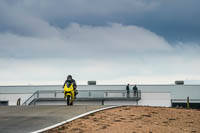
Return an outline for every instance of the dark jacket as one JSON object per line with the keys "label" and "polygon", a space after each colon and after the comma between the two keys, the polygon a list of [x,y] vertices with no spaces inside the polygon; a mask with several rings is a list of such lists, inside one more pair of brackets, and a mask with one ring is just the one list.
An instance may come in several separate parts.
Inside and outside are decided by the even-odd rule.
{"label": "dark jacket", "polygon": [[73,78],[72,80],[66,80],[63,86],[63,89],[66,83],[67,85],[67,82],[73,83],[74,87],[75,90],[77,87],[76,82]]}
{"label": "dark jacket", "polygon": [[126,89],[127,93],[131,92],[129,91],[130,89],[128,84],[126,87]]}
{"label": "dark jacket", "polygon": [[135,91],[139,90],[138,89],[136,85],[133,87],[134,92]]}

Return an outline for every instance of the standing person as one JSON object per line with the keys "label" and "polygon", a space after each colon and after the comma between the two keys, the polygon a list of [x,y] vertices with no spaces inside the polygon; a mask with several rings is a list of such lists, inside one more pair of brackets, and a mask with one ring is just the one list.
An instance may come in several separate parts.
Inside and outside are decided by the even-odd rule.
{"label": "standing person", "polygon": [[17,106],[20,106],[21,104],[21,98],[18,98],[17,102]]}
{"label": "standing person", "polygon": [[73,76],[69,75],[68,74],[67,79],[64,83],[63,87],[64,89],[65,84],[69,84],[73,83],[73,86],[75,94],[75,99],[77,94],[78,94],[76,82],[72,77]]}
{"label": "standing person", "polygon": [[127,98],[131,97],[130,96],[130,92],[129,83],[126,87],[127,94]]}
{"label": "standing person", "polygon": [[136,85],[133,87],[134,96],[138,96],[136,95],[138,90],[138,89]]}

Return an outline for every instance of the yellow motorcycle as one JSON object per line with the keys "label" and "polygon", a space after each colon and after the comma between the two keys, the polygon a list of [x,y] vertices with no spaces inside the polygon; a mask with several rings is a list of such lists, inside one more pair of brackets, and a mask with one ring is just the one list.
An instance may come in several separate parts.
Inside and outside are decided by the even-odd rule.
{"label": "yellow motorcycle", "polygon": [[75,97],[74,88],[73,83],[66,83],[64,87],[64,98],[66,99],[67,97],[67,105],[73,105],[73,104]]}

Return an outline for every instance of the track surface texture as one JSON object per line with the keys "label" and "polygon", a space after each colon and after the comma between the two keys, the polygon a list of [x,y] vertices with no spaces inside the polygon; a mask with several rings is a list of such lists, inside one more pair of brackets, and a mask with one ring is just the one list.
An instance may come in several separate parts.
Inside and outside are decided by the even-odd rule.
{"label": "track surface texture", "polygon": [[98,109],[106,107],[107,106],[88,106],[84,105],[66,106],[61,106],[55,105],[57,106],[4,106],[0,107],[0,133],[25,133],[35,131],[55,124],[74,117],[87,112]]}

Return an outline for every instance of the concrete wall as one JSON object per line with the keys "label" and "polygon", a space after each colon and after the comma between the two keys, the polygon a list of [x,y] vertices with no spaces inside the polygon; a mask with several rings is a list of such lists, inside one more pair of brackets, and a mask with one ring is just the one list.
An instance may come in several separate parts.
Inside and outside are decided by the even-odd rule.
{"label": "concrete wall", "polygon": [[137,102],[135,101],[105,101],[104,104],[107,105],[137,105]]}
{"label": "concrete wall", "polygon": [[5,93],[0,93],[0,101],[8,101],[8,105],[11,106],[18,104],[17,103],[17,99],[20,98],[21,98],[21,103],[22,105],[25,101],[26,100],[32,95],[32,93],[28,94],[19,94]]}
{"label": "concrete wall", "polygon": [[[141,100],[138,101],[138,103],[135,101],[126,101],[128,100],[121,101],[123,100],[117,101],[104,101],[104,105],[136,105],[153,106],[161,106],[170,107],[171,105],[171,96],[169,92],[165,93],[164,92],[160,93],[154,92],[145,92],[141,93]],[[8,105],[16,105],[17,99],[20,98],[21,98],[21,104],[31,96],[33,94],[2,94],[1,92],[0,97],[0,101],[9,101]],[[39,101],[35,104],[38,105],[66,105],[66,102],[64,101]],[[73,104],[78,105],[102,105],[102,101],[77,101]]]}
{"label": "concrete wall", "polygon": [[[138,101],[129,101],[125,100],[113,101],[104,101],[104,105],[134,105],[151,106],[156,106],[171,107],[171,98],[170,93],[155,93],[145,92],[147,93],[142,93],[141,96],[142,99],[137,102]],[[35,104],[38,105],[66,105],[66,101],[39,101]],[[75,100],[74,105],[102,105],[102,101],[76,101]]]}
{"label": "concrete wall", "polygon": [[153,106],[160,106],[171,107],[171,97],[170,93],[142,93],[141,96],[142,98],[139,102],[138,100],[138,105]]}
{"label": "concrete wall", "polygon": [[[38,103],[37,101],[35,105],[67,105],[67,102],[65,101],[38,101]],[[100,101],[76,101],[75,100],[74,105],[102,105],[102,102]]]}
{"label": "concrete wall", "polygon": [[[169,100],[165,99],[154,99],[159,97],[160,95],[161,94],[157,94],[155,97],[149,96],[152,95],[147,93],[149,92],[162,92],[162,93],[166,92],[166,91],[170,93],[171,100],[172,99],[186,99],[188,96],[191,100],[194,99],[200,99],[200,85],[137,85],[138,89],[142,91],[142,100],[137,104],[144,105],[152,105],[159,106],[161,105],[168,106],[171,104]],[[53,85],[55,86],[49,85],[51,86],[0,86],[0,101],[9,101],[9,105],[16,105],[17,99],[21,97],[21,103],[22,103],[33,93],[38,90],[61,90],[63,89],[61,85]],[[126,85],[79,85],[77,90],[126,90]],[[104,103],[106,104],[111,104],[109,101]],[[124,103],[122,102],[118,104],[126,104]],[[107,95],[111,96],[111,93]],[[150,95],[148,96],[144,95],[146,94]],[[85,103],[79,103],[82,104],[87,104]],[[133,86],[131,86],[131,91]],[[18,93],[19,94],[14,94],[14,93]],[[134,103],[129,103],[132,104],[136,104]],[[115,102],[111,103],[114,104]],[[47,97],[49,97],[48,94]],[[120,98],[120,93],[119,96]],[[127,104],[128,102],[125,103]]]}
{"label": "concrete wall", "polygon": [[[143,92],[171,92],[171,98],[174,99],[185,99],[188,97],[190,97],[190,99],[200,99],[200,85],[176,85],[170,84],[172,85],[166,84],[167,85],[162,84],[164,85],[137,85],[138,89],[142,91]],[[0,86],[0,96],[1,94],[2,93],[33,93],[37,91],[38,90],[63,90],[62,85],[42,85],[38,86]],[[126,90],[126,85],[78,85],[78,90]],[[130,85],[130,89],[132,90],[133,85]]]}

